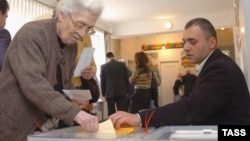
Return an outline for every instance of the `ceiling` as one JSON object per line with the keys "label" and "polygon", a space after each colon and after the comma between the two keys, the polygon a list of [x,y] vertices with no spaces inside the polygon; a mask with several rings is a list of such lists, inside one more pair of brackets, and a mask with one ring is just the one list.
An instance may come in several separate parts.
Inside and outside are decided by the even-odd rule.
{"label": "ceiling", "polygon": [[[164,20],[183,19],[183,17],[192,17],[206,15],[210,14],[215,15],[222,13],[229,13],[233,15],[234,10],[233,6],[234,0],[103,0],[105,8],[102,14],[99,19],[104,23],[112,27],[118,27],[121,25],[135,23],[152,22],[156,22]],[[53,6],[56,0],[36,0],[51,6]],[[217,19],[220,20],[222,19]]]}
{"label": "ceiling", "polygon": [[104,0],[105,8],[101,17],[100,18],[110,23],[115,24],[139,21],[156,20],[169,19],[177,17],[180,17],[200,14],[205,13],[203,14],[210,13],[218,13],[223,11],[232,9],[233,5],[233,0]]}

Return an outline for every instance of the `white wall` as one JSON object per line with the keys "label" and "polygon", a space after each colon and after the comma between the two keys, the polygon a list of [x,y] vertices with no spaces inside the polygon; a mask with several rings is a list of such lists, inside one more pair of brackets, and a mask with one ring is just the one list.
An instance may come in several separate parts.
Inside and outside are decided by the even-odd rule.
{"label": "white wall", "polygon": [[[250,1],[248,0],[240,0],[239,9],[239,27],[241,31],[239,35],[240,37],[240,46],[237,46],[236,49],[236,61],[239,65],[241,68],[243,72],[248,83],[248,87],[250,90],[250,72],[249,74],[250,66],[250,24],[250,10],[249,12],[250,5]],[[237,39],[235,36],[235,41],[237,41]],[[236,26],[235,28],[237,28]],[[236,31],[235,33],[237,33]]]}
{"label": "white wall", "polygon": [[[150,45],[154,44],[171,43],[182,42],[182,32],[179,32],[177,33],[163,34],[147,36],[136,37],[126,38],[121,39],[120,44],[121,58],[125,59],[126,60],[134,60],[134,56],[135,52],[137,52],[142,51],[141,47],[143,46],[141,45]],[[170,61],[175,60],[181,62],[181,53],[183,49],[181,48],[177,49],[166,49],[158,50],[144,51],[147,53],[158,53],[158,59],[156,63],[157,63],[159,67],[160,64],[160,61]],[[180,66],[181,68],[181,63]]]}
{"label": "white wall", "polygon": [[203,17],[209,19],[214,25],[214,26],[218,28],[223,27],[233,27],[235,24],[233,7],[231,11],[222,11],[219,13],[211,13],[204,15],[199,15],[199,14],[187,17],[181,17],[169,19],[167,19],[173,23],[173,27],[171,30],[167,30],[164,26],[165,22],[164,20],[160,21],[152,21],[134,22],[121,24],[112,27],[112,37],[115,38],[132,37],[134,36],[155,34],[164,33],[170,33],[182,31],[186,23],[191,19],[198,17]]}

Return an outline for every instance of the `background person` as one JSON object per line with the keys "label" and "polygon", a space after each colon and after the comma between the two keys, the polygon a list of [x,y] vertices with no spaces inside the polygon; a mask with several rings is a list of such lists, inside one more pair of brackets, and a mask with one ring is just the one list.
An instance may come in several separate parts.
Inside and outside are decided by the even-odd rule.
{"label": "background person", "polygon": [[151,88],[151,98],[153,102],[152,104],[151,102],[151,108],[159,107],[158,100],[158,88],[161,84],[161,78],[159,70],[157,65],[153,65],[152,69],[152,73]]}
{"label": "background person", "polygon": [[5,0],[0,0],[0,71],[1,71],[3,64],[4,58],[8,47],[11,41],[11,36],[8,30],[4,29],[4,28],[6,24],[6,20],[8,16],[9,6],[8,2]]}
{"label": "background person", "polygon": [[184,92],[183,96],[185,97],[189,96],[189,95],[192,90],[194,84],[197,77],[193,74],[191,73],[189,69],[188,70],[187,68],[186,73],[184,76],[183,74],[182,81],[184,88]]}
{"label": "background person", "polygon": [[[131,97],[134,93],[134,85],[130,83],[129,84],[129,91],[127,97],[127,101],[126,99],[127,103],[126,106],[127,104],[127,110],[125,111],[129,111],[131,103]],[[129,79],[132,75],[132,71],[128,66],[126,62],[122,59],[119,60],[119,61],[124,63],[126,65],[127,71],[127,78],[129,81]]]}
{"label": "background person", "polygon": [[174,98],[174,102],[176,102],[176,101],[180,100],[181,96],[180,92],[183,91],[182,77],[183,77],[182,73],[178,73],[177,75],[177,79],[175,80],[173,88]]}
{"label": "background person", "polygon": [[129,84],[127,70],[125,63],[120,62],[114,59],[114,54],[111,52],[106,53],[107,63],[102,65],[101,68],[100,78],[101,86],[102,93],[105,98],[107,102],[108,111],[108,115],[110,115],[116,112],[116,108],[117,106],[117,110],[126,111],[127,111],[127,96],[129,92]]}
{"label": "background person", "polygon": [[6,55],[4,66],[0,75],[0,81],[5,82],[0,84],[0,111],[0,140],[18,140],[20,141],[27,140],[27,135],[33,133],[45,120],[45,113],[62,120],[69,125],[71,125],[75,122],[79,124],[85,131],[94,132],[98,131],[98,121],[97,117],[84,112],[78,104],[69,101],[60,93],[53,88],[56,86],[61,86],[65,89],[74,89],[71,79],[74,69],[74,63],[77,52],[77,47],[76,42],[89,33],[95,24],[103,8],[103,4],[101,0],[61,0],[58,4],[57,9],[56,18],[30,22],[26,24],[18,31],[11,44]]}
{"label": "background person", "polygon": [[[228,124],[233,125],[250,124],[250,106],[245,106],[250,104],[250,97],[247,84],[243,74],[241,70],[235,62],[217,48],[217,38],[215,29],[211,23],[207,19],[201,18],[196,18],[191,20],[186,24],[183,36],[184,46],[184,50],[190,62],[199,64],[197,69],[198,77],[192,91],[188,97],[184,97],[180,101],[163,106],[158,108],[142,111],[137,114],[133,114],[120,111],[110,116],[110,118],[115,126],[119,128],[122,124],[126,124],[134,126],[138,126],[142,123],[142,127],[153,126],[176,125],[219,125]],[[145,121],[149,120],[149,115],[153,115],[148,125],[145,125]]]}
{"label": "background person", "polygon": [[136,52],[134,58],[136,66],[135,65],[135,70],[132,75],[129,79],[131,84],[134,84],[135,93],[134,94],[132,97],[132,101],[130,111],[128,112],[135,113],[136,113],[143,109],[147,109],[150,108],[151,94],[151,89],[152,71],[152,64],[147,55],[143,52]]}

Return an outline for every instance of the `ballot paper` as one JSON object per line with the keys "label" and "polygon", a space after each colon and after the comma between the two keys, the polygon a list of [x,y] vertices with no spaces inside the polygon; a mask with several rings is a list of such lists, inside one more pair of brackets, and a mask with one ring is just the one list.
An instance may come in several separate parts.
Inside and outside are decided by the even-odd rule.
{"label": "ballot paper", "polygon": [[88,132],[87,132],[79,126],[75,128],[77,129],[75,130],[70,132],[64,133],[63,137],[68,138],[72,138],[72,137],[76,138],[89,139],[109,140],[117,140],[121,137],[125,136],[134,131],[134,128],[130,127],[121,128],[117,129],[115,129],[112,123],[111,119],[107,119],[109,120],[104,121],[100,123],[99,122],[99,127],[98,131],[94,133]]}
{"label": "ballot paper", "polygon": [[121,136],[125,136],[133,132],[134,132],[134,128],[132,127],[121,127],[116,129],[115,127],[114,129],[114,127],[111,120],[109,119],[101,123],[99,123],[99,129],[97,133],[97,135],[102,135],[102,137],[105,133],[106,137],[108,137],[110,140],[110,138],[114,138],[118,136],[117,135]]}
{"label": "ballot paper", "polygon": [[101,123],[99,123],[99,128],[97,133],[95,133],[95,137],[99,139],[113,139],[117,138],[117,135],[111,120],[109,119]]}
{"label": "ballot paper", "polygon": [[110,119],[108,120],[107,120],[103,122],[99,123],[99,128],[97,132],[95,133],[89,133],[85,131],[86,130],[80,128],[80,129],[77,130],[73,133],[68,133],[64,134],[64,137],[68,137],[68,138],[73,136],[74,137],[76,138],[91,139],[89,138],[94,139],[106,140],[113,139],[111,140],[116,139],[117,139],[117,135],[114,128],[112,123]]}
{"label": "ballot paper", "polygon": [[74,76],[81,76],[81,72],[85,67],[90,65],[93,55],[95,48],[89,47],[85,47],[82,52],[79,59],[76,67],[74,71]]}
{"label": "ballot paper", "polygon": [[67,96],[69,99],[73,99],[79,102],[90,101],[88,100],[92,99],[92,97],[90,91],[91,90],[69,90],[63,89],[63,91],[66,97]]}
{"label": "ballot paper", "polygon": [[97,133],[109,133],[116,134],[114,127],[112,123],[111,119],[109,119],[103,122],[99,123],[99,129]]}

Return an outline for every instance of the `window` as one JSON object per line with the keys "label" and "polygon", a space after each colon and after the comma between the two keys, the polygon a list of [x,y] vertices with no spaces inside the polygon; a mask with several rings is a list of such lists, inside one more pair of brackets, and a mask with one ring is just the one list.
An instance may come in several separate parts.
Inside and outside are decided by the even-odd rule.
{"label": "window", "polygon": [[97,69],[96,76],[99,83],[100,81],[100,68],[102,64],[106,63],[105,48],[104,32],[102,31],[96,30],[96,33],[91,36],[92,46],[94,49],[95,47],[94,58]]}

